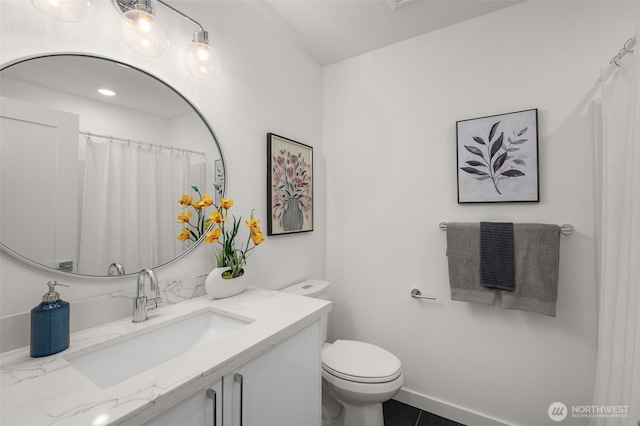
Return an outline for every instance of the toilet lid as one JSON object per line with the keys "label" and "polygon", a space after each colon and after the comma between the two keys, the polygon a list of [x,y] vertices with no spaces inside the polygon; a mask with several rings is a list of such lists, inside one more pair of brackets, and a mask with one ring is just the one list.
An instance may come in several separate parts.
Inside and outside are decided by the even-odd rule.
{"label": "toilet lid", "polygon": [[338,340],[322,351],[322,367],[330,374],[347,380],[364,383],[379,383],[391,381],[400,376],[401,372],[401,362],[397,357],[386,350],[372,344],[357,341],[343,340]]}

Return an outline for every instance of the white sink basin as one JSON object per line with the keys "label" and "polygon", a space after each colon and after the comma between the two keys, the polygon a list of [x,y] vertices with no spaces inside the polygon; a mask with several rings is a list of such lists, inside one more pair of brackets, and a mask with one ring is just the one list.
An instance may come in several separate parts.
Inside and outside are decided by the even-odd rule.
{"label": "white sink basin", "polygon": [[76,356],[64,357],[66,361],[101,388],[106,388],[168,361],[189,351],[200,347],[219,339],[227,334],[248,324],[249,322],[208,310],[198,314],[180,317],[164,325],[139,334],[114,339],[113,343],[107,342],[101,348]]}

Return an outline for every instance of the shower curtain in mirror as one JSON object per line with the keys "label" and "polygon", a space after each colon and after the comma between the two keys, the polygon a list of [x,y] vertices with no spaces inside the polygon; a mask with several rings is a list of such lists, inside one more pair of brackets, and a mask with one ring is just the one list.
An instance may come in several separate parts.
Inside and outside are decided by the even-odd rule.
{"label": "shower curtain in mirror", "polygon": [[184,243],[175,238],[180,232],[180,226],[176,222],[180,197],[190,186],[190,160],[188,154],[158,147],[114,142],[96,142],[87,138],[86,159],[80,233],[78,273],[92,275],[106,275],[110,264],[117,261],[124,266],[126,273],[135,273],[141,269],[158,266],[174,258],[184,251]]}
{"label": "shower curtain in mirror", "polygon": [[[618,60],[619,66],[609,77],[602,76],[602,134],[597,149],[601,154],[601,178],[599,196],[601,200],[599,243],[600,256],[599,269],[598,353],[594,399],[594,405],[602,408],[615,407],[627,411],[627,416],[605,416],[592,418],[591,425],[614,425],[637,426],[640,421],[640,60],[637,53],[629,53]],[[635,36],[636,43],[640,40],[638,30]]]}

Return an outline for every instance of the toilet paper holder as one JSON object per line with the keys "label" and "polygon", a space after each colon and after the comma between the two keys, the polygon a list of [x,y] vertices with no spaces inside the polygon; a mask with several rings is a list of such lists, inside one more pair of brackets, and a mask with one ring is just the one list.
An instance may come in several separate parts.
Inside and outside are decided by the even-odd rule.
{"label": "toilet paper holder", "polygon": [[436,297],[434,296],[424,296],[419,289],[415,288],[411,290],[411,297],[414,298],[421,299],[436,300]]}

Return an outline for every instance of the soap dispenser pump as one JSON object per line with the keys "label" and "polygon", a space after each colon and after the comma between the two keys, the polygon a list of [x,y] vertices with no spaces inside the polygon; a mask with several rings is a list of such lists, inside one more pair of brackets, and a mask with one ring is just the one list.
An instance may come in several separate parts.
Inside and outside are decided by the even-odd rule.
{"label": "soap dispenser pump", "polygon": [[68,287],[55,281],[48,281],[49,291],[43,295],[42,302],[31,310],[31,324],[30,357],[42,357],[54,354],[63,351],[69,347],[70,327],[69,329],[70,307],[69,303],[60,299],[60,295],[55,289],[56,285]]}

